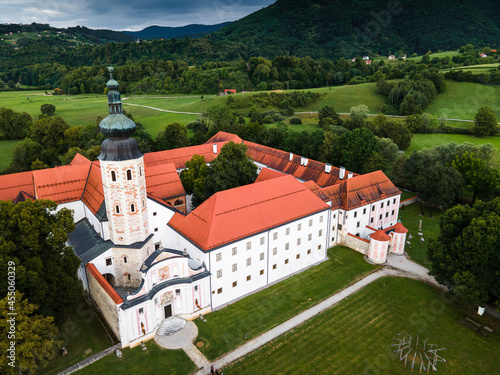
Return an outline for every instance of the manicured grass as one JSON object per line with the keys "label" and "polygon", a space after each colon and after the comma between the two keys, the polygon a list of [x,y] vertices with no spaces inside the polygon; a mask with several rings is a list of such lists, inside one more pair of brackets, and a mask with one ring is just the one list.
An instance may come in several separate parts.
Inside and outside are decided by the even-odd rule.
{"label": "manicured grass", "polygon": [[[54,359],[50,362],[48,367],[42,371],[42,374],[55,374],[113,345],[110,339],[107,335],[100,321],[93,311],[82,298],[76,305],[69,308],[59,316],[56,317],[56,321],[59,331],[59,336],[63,341],[62,346],[66,347],[68,352],[67,356],[62,356],[59,351]],[[89,354],[84,354],[88,349],[92,349]]]}
{"label": "manicured grass", "polygon": [[[415,203],[399,209],[399,217],[404,225],[408,230],[407,239],[411,244],[405,246],[405,250],[409,255],[411,259],[429,269],[430,265],[427,255],[427,246],[430,238],[437,239],[440,231],[439,228],[439,219],[443,212],[440,210],[432,208],[430,211],[432,214],[432,218],[430,217],[429,210],[426,206],[422,206],[424,215],[422,216],[421,206]],[[421,243],[418,234],[419,232],[423,233],[424,243]],[[422,220],[422,226],[420,232],[419,230],[420,220]],[[410,240],[409,236],[410,234],[412,237]]]}
{"label": "manicured grass", "polygon": [[452,142],[459,144],[466,142],[469,142],[475,144],[480,144],[491,143],[495,147],[500,150],[500,136],[479,137],[475,137],[471,135],[451,134],[413,134],[410,147],[405,152],[405,154],[409,155],[413,152],[425,148],[430,148]]}
{"label": "manicured grass", "polygon": [[148,349],[143,351],[141,345],[131,349],[127,348],[122,351],[122,357],[120,360],[114,353],[77,372],[78,375],[113,374],[132,374],[136,375],[165,374],[172,375],[189,374],[196,370],[196,366],[185,353],[183,350],[166,350],[159,348],[153,340],[149,340],[145,344]]}
{"label": "manicured grass", "polygon": [[[432,59],[437,57],[438,58],[450,57],[450,59],[454,56],[459,55],[459,52],[457,51],[446,51],[444,52],[434,53],[430,55],[430,59],[432,60]],[[422,58],[422,56],[419,56],[415,57],[410,57],[406,59],[408,60],[418,62],[420,62]]]}
{"label": "manicured grass", "polygon": [[400,199],[402,201],[407,199],[412,198],[418,195],[418,193],[416,193],[409,191],[405,190],[402,190],[402,193]]}
{"label": "manicured grass", "polygon": [[[428,339],[428,344],[437,344],[437,348],[446,348],[438,353],[448,361],[437,365],[438,374],[489,374],[498,373],[498,352],[500,348],[499,322],[486,316],[473,318],[493,328],[496,332],[485,338],[459,323],[458,319],[466,316],[467,312],[436,288],[415,280],[391,277],[377,280],[332,308],[324,312],[233,364],[223,369],[225,375],[239,374],[408,374],[412,373],[409,364],[406,368],[394,351],[398,347],[391,346],[400,333],[411,335],[415,338],[419,336],[421,345],[423,340]],[[414,372],[419,374],[419,368]]]}
{"label": "manicured grass", "polygon": [[256,294],[249,296],[222,309],[206,315],[207,322],[195,319],[199,332],[197,341],[202,341],[205,345],[200,349],[206,357],[212,360],[234,349],[249,340],[280,324],[323,300],[373,271],[377,267],[367,264],[362,255],[352,250],[341,247],[334,247],[328,251],[329,260],[321,264],[283,281]]}
{"label": "manicured grass", "polygon": [[16,145],[22,141],[23,140],[8,140],[4,141],[0,141],[0,171],[9,166],[12,160],[12,154],[14,149]]}
{"label": "manicured grass", "polygon": [[445,113],[450,120],[454,118],[474,120],[479,109],[486,106],[492,108],[499,120],[500,118],[500,86],[486,85],[464,82],[458,82],[447,80],[447,88],[445,92],[436,96],[429,106],[424,111],[439,117]]}

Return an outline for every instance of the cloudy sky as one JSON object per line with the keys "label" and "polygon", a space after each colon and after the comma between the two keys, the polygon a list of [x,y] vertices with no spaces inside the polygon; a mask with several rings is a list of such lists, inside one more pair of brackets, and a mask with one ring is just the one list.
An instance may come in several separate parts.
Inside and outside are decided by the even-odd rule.
{"label": "cloudy sky", "polygon": [[0,23],[48,23],[52,26],[59,27],[66,27],[79,25],[94,28],[104,28],[116,30],[139,30],[151,25],[170,26],[181,26],[194,23],[209,25],[229,21],[234,21],[275,2],[275,0],[0,0]]}

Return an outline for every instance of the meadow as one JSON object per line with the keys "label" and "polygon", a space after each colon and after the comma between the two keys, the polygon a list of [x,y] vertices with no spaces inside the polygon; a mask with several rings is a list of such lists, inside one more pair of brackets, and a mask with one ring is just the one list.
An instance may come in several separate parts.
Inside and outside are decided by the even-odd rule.
{"label": "meadow", "polygon": [[[419,336],[421,345],[424,339],[442,349],[439,354],[448,361],[437,365],[438,374],[492,374],[498,371],[498,351],[500,347],[500,337],[497,333],[484,337],[460,324],[457,320],[471,314],[450,297],[434,287],[421,282],[404,278],[389,277],[377,280],[338,304],[233,364],[223,369],[224,374],[326,374],[412,374],[409,364],[405,367],[394,352],[397,334],[406,335]],[[480,317],[474,314],[473,318],[491,327],[498,332],[500,323],[488,316]],[[420,371],[418,366],[414,372]]]}

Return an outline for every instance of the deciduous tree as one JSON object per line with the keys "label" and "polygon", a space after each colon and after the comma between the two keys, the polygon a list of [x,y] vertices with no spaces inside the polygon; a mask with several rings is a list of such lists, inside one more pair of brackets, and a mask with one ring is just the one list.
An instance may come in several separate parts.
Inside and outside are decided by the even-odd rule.
{"label": "deciduous tree", "polygon": [[484,136],[491,135],[495,134],[497,126],[497,121],[496,116],[492,109],[488,107],[482,107],[478,112],[475,117],[474,124],[472,131],[477,136]]}

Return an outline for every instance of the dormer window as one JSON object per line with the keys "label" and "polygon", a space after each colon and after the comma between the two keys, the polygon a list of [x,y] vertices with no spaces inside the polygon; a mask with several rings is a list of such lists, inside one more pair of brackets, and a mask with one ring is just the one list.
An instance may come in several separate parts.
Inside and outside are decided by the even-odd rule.
{"label": "dormer window", "polygon": [[131,181],[132,179],[132,171],[133,170],[129,169],[126,171],[127,181]]}
{"label": "dormer window", "polygon": [[117,178],[116,173],[115,171],[111,171],[111,180],[114,182],[116,182]]}

